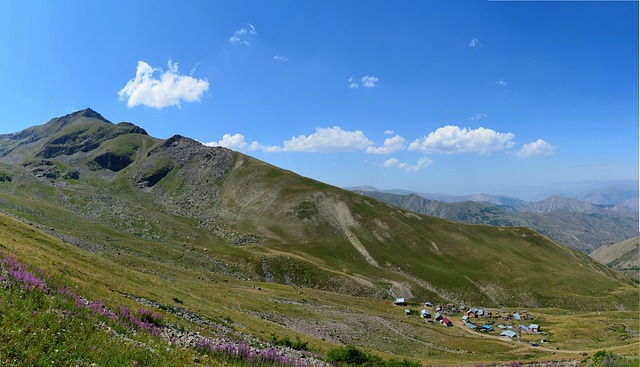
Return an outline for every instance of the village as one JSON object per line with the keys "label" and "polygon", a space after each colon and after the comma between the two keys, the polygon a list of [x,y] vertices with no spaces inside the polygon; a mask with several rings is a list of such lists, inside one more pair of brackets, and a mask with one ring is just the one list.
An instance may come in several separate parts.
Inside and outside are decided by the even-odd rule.
{"label": "village", "polygon": [[[531,346],[538,346],[537,338],[532,340],[531,336],[540,336],[539,343],[548,343],[545,333],[541,331],[541,325],[532,322],[536,320],[534,315],[526,310],[503,311],[501,310],[486,310],[482,308],[470,308],[464,305],[446,304],[447,305],[438,304],[434,306],[431,302],[425,302],[421,304],[422,309],[418,312],[409,308],[404,308],[404,312],[406,316],[418,315],[424,319],[429,323],[434,324],[438,323],[446,327],[454,327],[453,318],[460,316],[460,327],[465,327],[473,331],[486,334],[503,337],[508,340],[517,337],[517,341],[524,341],[531,342]],[[394,302],[396,306],[406,307],[409,305],[404,298],[396,298]]]}

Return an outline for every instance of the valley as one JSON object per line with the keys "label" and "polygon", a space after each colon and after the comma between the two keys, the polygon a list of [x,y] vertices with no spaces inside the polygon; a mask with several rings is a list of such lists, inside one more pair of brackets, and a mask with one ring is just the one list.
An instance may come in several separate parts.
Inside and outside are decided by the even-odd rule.
{"label": "valley", "polygon": [[[421,214],[304,177],[228,149],[207,147],[187,137],[175,136],[165,140],[150,137],[143,129],[129,123],[113,124],[90,108],[14,134],[0,135],[0,252],[4,259],[11,255],[70,287],[87,299],[100,300],[114,309],[123,304],[149,307],[183,329],[211,335],[220,330],[218,337],[266,345],[285,338],[303,340],[312,352],[324,354],[339,346],[352,345],[387,359],[408,359],[424,365],[475,365],[493,363],[575,360],[587,358],[604,349],[636,358],[640,340],[638,285],[625,276],[522,225],[492,226],[459,223]],[[540,334],[523,334],[523,342],[465,329],[458,314],[452,317],[454,328],[427,322],[417,314],[425,301],[485,308],[497,314],[525,309],[534,315],[549,344],[533,347]],[[240,364],[195,349],[185,350],[124,330],[139,348],[168,348],[167,364]],[[395,297],[407,298],[410,316],[392,302]],[[195,321],[208,320],[212,330]],[[0,347],[0,356],[10,353]]]}

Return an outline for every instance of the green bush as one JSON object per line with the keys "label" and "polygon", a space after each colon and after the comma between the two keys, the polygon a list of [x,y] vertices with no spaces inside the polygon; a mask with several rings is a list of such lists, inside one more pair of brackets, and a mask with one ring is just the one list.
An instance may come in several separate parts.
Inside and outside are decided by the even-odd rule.
{"label": "green bush", "polygon": [[371,356],[364,352],[359,350],[353,346],[344,346],[346,347],[336,348],[329,351],[326,357],[326,361],[330,363],[336,364],[353,365],[370,365],[369,363],[373,361],[376,357]]}
{"label": "green bush", "polygon": [[303,341],[296,337],[294,342],[288,337],[280,339],[274,334],[272,334],[272,344],[276,345],[283,346],[296,350],[302,350],[306,351],[310,349],[308,349],[308,342]]}
{"label": "green bush", "polygon": [[346,346],[344,347],[336,348],[329,351],[326,356],[325,360],[330,363],[336,366],[363,366],[400,367],[420,367],[421,365],[417,362],[413,362],[406,359],[400,361],[392,359],[388,360],[383,360],[379,357],[362,351],[353,346]]}

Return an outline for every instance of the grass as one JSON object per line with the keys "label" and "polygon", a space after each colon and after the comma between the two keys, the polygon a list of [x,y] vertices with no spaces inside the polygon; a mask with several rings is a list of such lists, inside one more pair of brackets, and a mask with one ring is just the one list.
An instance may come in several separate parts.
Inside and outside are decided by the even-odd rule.
{"label": "grass", "polygon": [[[16,254],[36,266],[45,268],[65,278],[72,288],[90,297],[118,304],[130,301],[122,297],[122,293],[132,294],[166,304],[186,308],[206,317],[218,320],[230,320],[227,324],[238,330],[253,334],[269,342],[274,332],[282,340],[304,340],[312,351],[327,351],[342,343],[351,344],[373,351],[390,351],[394,354],[375,354],[387,358],[400,355],[430,364],[469,363],[520,359],[527,353],[532,359],[563,356],[562,350],[581,351],[631,345],[638,340],[638,316],[632,312],[601,313],[605,321],[594,328],[588,328],[598,314],[562,310],[536,311],[542,325],[546,325],[551,335],[550,339],[560,350],[548,354],[532,351],[523,354],[519,344],[505,341],[483,339],[483,335],[463,333],[457,328],[444,328],[439,325],[428,325],[419,317],[407,317],[387,301],[349,296],[307,288],[240,280],[215,273],[207,273],[205,278],[194,268],[188,268],[180,263],[132,254],[122,254],[114,259],[90,253],[64,243],[6,216],[0,216],[0,248]],[[597,341],[598,336],[619,320],[626,320],[626,340],[622,332],[606,333],[602,341]],[[314,333],[315,337],[305,333],[303,325],[311,323],[320,331]],[[586,332],[584,339],[572,334],[576,330]],[[424,347],[415,348],[416,343]]]}
{"label": "grass", "polygon": [[[88,305],[101,305],[93,310],[88,306],[78,306],[79,296],[68,289],[58,288],[58,291],[49,287],[55,281],[34,274],[10,256],[3,256],[0,286],[0,362],[3,366],[88,365],[95,363],[99,365],[178,366],[185,365],[194,354],[175,348],[171,348],[163,342],[143,333],[131,333],[130,324],[116,323],[107,316],[100,316],[98,310],[104,310],[102,303],[92,302]],[[139,313],[137,321],[158,323],[159,317],[150,311]],[[29,281],[16,279],[20,274],[29,276]],[[120,316],[125,308],[118,310]]]}

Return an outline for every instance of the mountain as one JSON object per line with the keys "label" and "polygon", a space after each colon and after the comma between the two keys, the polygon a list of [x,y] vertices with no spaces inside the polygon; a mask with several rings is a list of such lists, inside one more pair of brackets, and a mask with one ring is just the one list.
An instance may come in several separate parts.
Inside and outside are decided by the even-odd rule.
{"label": "mountain", "polygon": [[[280,169],[228,149],[207,147],[189,138],[177,136],[162,140],[148,136],[144,130],[130,123],[112,124],[93,110],[87,109],[14,134],[0,136],[0,166],[13,180],[4,184],[0,199],[11,212],[55,228],[62,226],[71,236],[102,246],[104,240],[86,238],[81,226],[75,227],[72,223],[90,221],[142,240],[168,243],[201,242],[219,245],[217,252],[236,264],[224,270],[252,279],[275,281],[375,297],[416,296],[490,304],[514,303],[526,305],[565,302],[558,290],[541,297],[526,293],[514,298],[509,290],[519,278],[528,279],[532,288],[547,294],[520,264],[544,259],[538,265],[553,271],[577,265],[567,263],[563,254],[561,264],[549,261],[568,251],[534,233],[515,228],[470,227],[416,215]],[[499,272],[485,270],[479,263],[492,263],[499,258],[505,268],[513,268],[508,278]],[[523,258],[517,247],[526,244],[537,249]],[[489,284],[500,284],[501,292],[486,293]],[[281,263],[292,254],[296,255],[291,268]],[[443,207],[431,205],[433,214],[446,213]],[[238,250],[246,257],[240,262],[231,255]],[[486,206],[478,205],[475,212],[490,212]],[[605,270],[589,264],[598,275]],[[586,257],[571,257],[580,262],[589,261]],[[411,195],[409,199],[419,205],[419,198]],[[465,218],[459,209],[456,219]],[[147,253],[134,247],[129,251]],[[572,284],[573,291],[580,286]],[[315,277],[303,276],[308,272]]]}
{"label": "mountain", "polygon": [[468,202],[470,201],[494,204],[499,205],[505,205],[516,206],[527,202],[513,197],[501,195],[482,194],[464,195],[450,195],[439,193],[432,193],[412,192],[407,190],[399,189],[382,190],[371,186],[355,186],[344,189],[356,192],[375,192],[399,195],[407,195],[414,194],[430,200],[433,200],[448,203]]}
{"label": "mountain", "polygon": [[520,211],[523,212],[548,213],[556,211],[577,212],[583,212],[596,209],[599,207],[592,203],[575,199],[558,196],[554,195],[544,200],[522,205],[520,205]]}
{"label": "mountain", "polygon": [[[446,203],[441,201],[426,199],[419,194],[399,195],[386,192],[368,191],[355,191],[357,192],[417,213],[430,215],[449,220],[466,223],[499,226],[521,226],[533,229],[562,244],[588,254],[603,244],[623,240],[638,235],[638,213],[630,210],[616,210],[576,199],[554,196],[535,202],[511,200],[511,205],[494,204],[488,201],[474,201]],[[487,199],[484,195],[474,197]],[[496,201],[504,204],[509,201]]]}
{"label": "mountain", "polygon": [[603,187],[592,189],[579,193],[575,198],[597,204],[608,205],[616,205],[631,201],[635,201],[637,204],[639,195],[638,182],[632,183],[613,185],[608,185]]}
{"label": "mountain", "polygon": [[321,351],[340,344],[358,345],[382,354],[415,357],[426,363],[429,357],[455,364],[518,358],[521,349],[487,338],[482,345],[505,351],[498,357],[479,356],[479,334],[460,337],[460,330],[447,330],[397,312],[389,300],[403,296],[413,309],[425,301],[493,307],[511,311],[515,308],[563,308],[571,313],[610,310],[614,319],[625,320],[638,309],[637,285],[615,271],[532,230],[520,226],[498,227],[465,224],[423,215],[305,177],[222,147],[208,147],[180,134],[165,140],[149,136],[144,129],[128,122],[115,124],[88,108],[20,132],[0,136],[0,258],[10,254],[50,275],[49,280],[64,280],[85,297],[113,304],[145,305],[169,314],[178,331],[188,324],[203,335],[228,330],[227,339],[256,338],[264,342],[277,337],[302,337]]}
{"label": "mountain", "polygon": [[640,282],[640,237],[636,237],[621,242],[603,245],[590,254],[590,256],[599,262],[612,268],[620,271],[636,281],[636,282]]}

